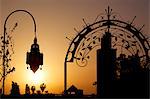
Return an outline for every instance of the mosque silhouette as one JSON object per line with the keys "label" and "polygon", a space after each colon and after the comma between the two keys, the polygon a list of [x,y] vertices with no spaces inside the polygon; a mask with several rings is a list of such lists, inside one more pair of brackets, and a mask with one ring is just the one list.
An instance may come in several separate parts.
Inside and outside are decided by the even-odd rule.
{"label": "mosque silhouette", "polygon": [[[137,97],[144,97],[142,96],[148,97],[149,95],[149,70],[147,69],[144,70],[140,68],[140,63],[139,56],[137,55],[132,56],[128,58],[125,57],[125,55],[121,54],[120,57],[116,58],[116,49],[112,49],[111,46],[111,34],[108,32],[106,32],[103,37],[101,43],[101,49],[97,50],[97,96],[100,97],[108,97],[106,98],[115,97]],[[117,79],[115,73],[115,67],[116,63],[115,60],[119,60],[122,68],[120,76],[120,79]],[[137,53],[138,55],[138,52]]]}

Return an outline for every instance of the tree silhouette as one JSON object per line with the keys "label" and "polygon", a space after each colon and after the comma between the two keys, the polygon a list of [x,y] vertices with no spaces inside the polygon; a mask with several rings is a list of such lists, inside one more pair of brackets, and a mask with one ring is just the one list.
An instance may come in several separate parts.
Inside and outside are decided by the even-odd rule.
{"label": "tree silhouette", "polygon": [[13,96],[20,95],[20,91],[19,86],[17,83],[12,81],[12,85],[11,94]]}
{"label": "tree silhouette", "polygon": [[40,88],[42,92],[43,93],[46,87],[46,86],[43,82],[40,86]]}
{"label": "tree silhouette", "polygon": [[2,94],[2,89],[0,87],[0,94]]}
{"label": "tree silhouette", "polygon": [[25,93],[26,94],[30,94],[30,88],[28,84],[26,84]]}
{"label": "tree silhouette", "polygon": [[31,87],[32,93],[33,95],[36,88],[34,87],[36,86],[33,86]]}

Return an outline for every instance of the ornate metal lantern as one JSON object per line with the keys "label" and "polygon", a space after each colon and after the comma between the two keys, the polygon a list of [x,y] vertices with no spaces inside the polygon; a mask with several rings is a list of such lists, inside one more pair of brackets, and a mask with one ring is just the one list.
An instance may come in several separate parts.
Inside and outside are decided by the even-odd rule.
{"label": "ornate metal lantern", "polygon": [[[35,73],[38,69],[40,65],[43,65],[43,55],[44,54],[40,53],[39,46],[37,43],[37,39],[35,36],[34,41],[35,42],[31,45],[31,49],[30,52],[27,52],[27,58],[26,56],[27,60],[26,58],[26,64],[29,64],[30,65],[30,69]],[[27,68],[28,70],[28,67]]]}

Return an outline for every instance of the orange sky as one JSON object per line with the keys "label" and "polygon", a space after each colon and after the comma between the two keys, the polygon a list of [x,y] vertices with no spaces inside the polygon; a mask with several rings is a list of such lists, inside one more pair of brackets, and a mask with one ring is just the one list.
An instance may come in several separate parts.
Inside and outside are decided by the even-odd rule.
{"label": "orange sky", "polygon": [[[146,25],[143,30],[144,33],[148,35],[148,6],[149,0],[0,0],[0,24],[1,28],[0,29],[1,33],[3,33],[3,25],[4,21],[8,14],[15,10],[20,9],[24,9],[30,12],[35,18],[37,26],[37,32],[38,42],[40,46],[40,50],[44,55],[44,62],[43,69],[38,71],[34,74],[29,70],[26,69],[27,65],[26,64],[26,52],[30,50],[30,47],[33,42],[34,34],[33,28],[33,23],[30,16],[24,13],[20,12],[12,15],[8,22],[7,26],[10,30],[16,22],[18,22],[18,26],[14,32],[13,39],[14,37],[15,48],[14,46],[15,53],[13,56],[13,60],[11,64],[16,68],[16,71],[7,76],[6,83],[6,93],[8,94],[10,90],[11,86],[11,81],[15,81],[20,85],[21,93],[24,93],[25,86],[28,82],[29,86],[36,85],[38,91],[39,89],[39,85],[44,82],[47,86],[46,90],[52,93],[61,93],[63,90],[64,80],[64,58],[70,43],[65,37],[75,37],[76,33],[73,28],[77,28],[79,31],[83,29],[84,23],[82,22],[82,18],[86,18],[85,19],[87,23],[93,23],[96,16],[100,13],[104,12],[104,9],[109,5],[114,11],[119,13],[125,21],[131,21],[135,15],[137,17],[135,21],[136,27],[140,27],[144,24]],[[68,80],[69,85],[73,84],[82,89],[84,89],[84,93],[95,93],[96,88],[91,85],[96,79],[96,66],[95,62],[96,58],[95,56],[95,52],[92,53],[93,59],[91,59],[87,67],[83,68],[79,67],[73,63],[74,64],[69,64],[68,75],[69,73]]]}

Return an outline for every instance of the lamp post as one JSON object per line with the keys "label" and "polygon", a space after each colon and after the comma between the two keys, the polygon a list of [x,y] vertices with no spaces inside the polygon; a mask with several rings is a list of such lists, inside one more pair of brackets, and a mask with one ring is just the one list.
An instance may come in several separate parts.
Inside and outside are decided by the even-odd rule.
{"label": "lamp post", "polygon": [[2,94],[6,93],[5,92],[5,78],[8,73],[12,72],[15,68],[13,66],[13,69],[9,71],[6,71],[6,65],[8,61],[7,60],[6,61],[7,57],[8,52],[7,54],[6,43],[7,45],[6,36],[6,29],[7,31],[6,25],[8,20],[11,15],[17,12],[24,12],[31,16],[32,19],[34,24],[34,28],[35,38],[36,36],[36,25],[34,17],[33,18],[32,14],[25,10],[16,10],[12,12],[7,16],[7,18],[5,20],[4,27],[4,31],[3,35],[2,39],[3,37],[2,44],[3,42],[2,51],[3,55],[2,58],[3,56],[2,60],[3,64],[2,62],[3,66],[3,73],[2,77],[3,79],[2,90]]}

